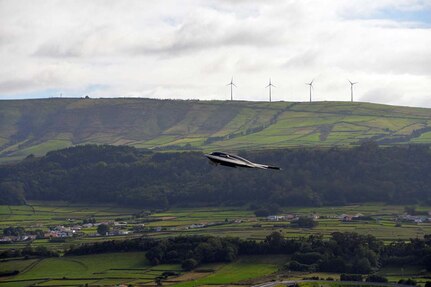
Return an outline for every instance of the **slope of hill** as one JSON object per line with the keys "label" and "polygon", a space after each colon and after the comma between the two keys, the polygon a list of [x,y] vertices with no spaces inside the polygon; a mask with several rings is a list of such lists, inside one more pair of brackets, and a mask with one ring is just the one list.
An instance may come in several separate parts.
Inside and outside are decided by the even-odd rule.
{"label": "slope of hill", "polygon": [[104,202],[143,207],[154,207],[226,205],[240,205],[256,203],[277,204],[287,206],[341,205],[368,202],[378,202],[402,204],[429,204],[431,200],[431,176],[431,155],[429,146],[410,146],[379,148],[375,143],[365,143],[350,149],[330,149],[308,148],[269,150],[241,153],[241,155],[253,161],[271,164],[282,167],[282,170],[259,170],[211,166],[201,152],[153,152],[126,146],[86,145],[50,152],[44,157],[30,157],[20,162],[0,165],[0,204],[22,204],[26,200],[64,200],[72,202],[99,203]]}
{"label": "slope of hill", "polygon": [[0,101],[0,157],[3,161],[23,158],[30,154],[41,155],[48,151],[79,144],[98,143],[173,150],[183,149],[224,150],[275,148],[314,145],[324,146],[345,145],[353,145],[367,139],[372,139],[383,144],[420,143],[431,143],[431,109],[390,106],[366,103],[332,102],[299,103],[285,102],[268,103],[264,102],[194,101],[139,99],[118,99],[53,99]]}

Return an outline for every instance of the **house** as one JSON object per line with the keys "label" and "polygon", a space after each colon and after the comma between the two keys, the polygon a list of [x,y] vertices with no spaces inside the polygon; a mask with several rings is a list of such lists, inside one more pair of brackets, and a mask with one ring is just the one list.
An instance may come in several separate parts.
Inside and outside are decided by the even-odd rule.
{"label": "house", "polygon": [[406,214],[399,217],[402,221],[406,221],[410,222],[421,223],[425,222],[429,219],[425,216],[415,216]]}
{"label": "house", "polygon": [[277,221],[284,220],[285,218],[285,216],[273,215],[269,215],[271,216],[267,216],[267,220],[272,221]]}
{"label": "house", "polygon": [[8,243],[12,243],[12,238],[10,237],[1,237],[0,240],[0,244]]}
{"label": "house", "polygon": [[201,228],[205,227],[205,224],[193,224],[188,227],[192,229],[197,228]]}
{"label": "house", "polygon": [[347,222],[352,220],[353,216],[347,214],[343,214],[339,216],[339,219],[344,222]]}

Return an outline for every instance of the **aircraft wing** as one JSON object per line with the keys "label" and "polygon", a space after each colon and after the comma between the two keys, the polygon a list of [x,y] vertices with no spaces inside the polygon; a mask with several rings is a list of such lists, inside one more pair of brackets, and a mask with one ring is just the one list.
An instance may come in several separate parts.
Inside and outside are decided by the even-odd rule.
{"label": "aircraft wing", "polygon": [[281,170],[281,168],[279,167],[267,165],[262,164],[258,164],[254,163],[254,166],[257,168],[264,169],[268,169]]}

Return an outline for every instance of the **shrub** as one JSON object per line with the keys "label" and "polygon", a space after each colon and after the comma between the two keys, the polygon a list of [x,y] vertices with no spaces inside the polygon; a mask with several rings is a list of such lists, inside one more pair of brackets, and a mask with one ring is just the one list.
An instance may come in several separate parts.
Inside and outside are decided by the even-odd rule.
{"label": "shrub", "polygon": [[290,261],[286,266],[286,267],[288,270],[297,271],[309,271],[310,267],[309,265],[303,264],[296,261]]}
{"label": "shrub", "polygon": [[398,284],[410,285],[415,286],[417,285],[417,282],[414,280],[410,278],[408,279],[400,279],[398,282]]}
{"label": "shrub", "polygon": [[340,277],[340,281],[357,281],[359,282],[363,280],[362,275],[358,274],[341,274]]}
{"label": "shrub", "polygon": [[370,275],[366,278],[366,282],[380,282],[384,283],[388,282],[388,279],[382,276],[376,275]]}
{"label": "shrub", "polygon": [[196,260],[192,258],[188,259],[187,259],[182,262],[182,265],[181,265],[184,270],[189,271],[194,269],[198,264],[197,260]]}

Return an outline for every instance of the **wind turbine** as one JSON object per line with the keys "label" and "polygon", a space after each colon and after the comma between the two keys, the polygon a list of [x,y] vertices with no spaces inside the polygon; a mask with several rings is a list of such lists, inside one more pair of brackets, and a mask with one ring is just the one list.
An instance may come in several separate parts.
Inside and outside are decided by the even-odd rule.
{"label": "wind turbine", "polygon": [[269,84],[265,87],[268,88],[269,86],[269,102],[273,101],[272,100],[271,96],[272,96],[271,92],[271,88],[273,87],[277,87],[271,83],[271,77],[269,80]]}
{"label": "wind turbine", "polygon": [[232,76],[231,81],[229,84],[226,85],[229,86],[230,84],[230,90],[231,98],[231,102],[233,99],[233,86],[237,87],[233,82],[233,78]]}
{"label": "wind turbine", "polygon": [[310,88],[309,92],[310,90],[309,101],[312,102],[312,93],[314,78],[310,83],[306,83],[307,86],[308,84]]}
{"label": "wind turbine", "polygon": [[359,82],[352,82],[349,80],[347,81],[350,83],[351,87],[351,102],[353,102],[353,86]]}

